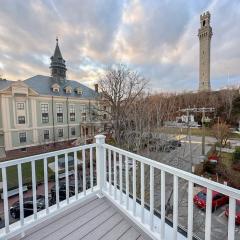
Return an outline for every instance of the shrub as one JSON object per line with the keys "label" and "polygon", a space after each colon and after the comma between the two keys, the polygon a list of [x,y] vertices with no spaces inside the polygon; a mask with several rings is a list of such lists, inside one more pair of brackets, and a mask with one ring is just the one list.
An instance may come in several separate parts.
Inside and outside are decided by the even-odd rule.
{"label": "shrub", "polygon": [[236,148],[233,154],[233,159],[234,163],[236,163],[240,162],[240,147],[236,147]]}
{"label": "shrub", "polygon": [[216,164],[214,164],[208,161],[207,161],[203,163],[203,171],[211,174],[215,174],[216,172]]}

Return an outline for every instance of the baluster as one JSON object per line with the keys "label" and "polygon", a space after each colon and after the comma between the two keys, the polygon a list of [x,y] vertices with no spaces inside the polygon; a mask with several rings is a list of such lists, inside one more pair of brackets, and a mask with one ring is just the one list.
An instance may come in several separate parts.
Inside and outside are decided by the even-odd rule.
{"label": "baluster", "polygon": [[3,189],[4,206],[4,213],[5,229],[6,233],[9,233],[9,219],[8,202],[8,195],[7,180],[6,169],[4,166],[2,169],[2,173]]}
{"label": "baluster", "polygon": [[207,188],[207,194],[206,211],[205,228],[205,240],[210,240],[211,238],[211,223],[212,207],[212,190],[211,190]]}
{"label": "baluster", "polygon": [[66,152],[64,156],[65,160],[65,176],[66,192],[66,196],[67,204],[69,204],[69,178],[68,163],[68,155]]}
{"label": "baluster", "polygon": [[141,220],[143,224],[144,222],[144,205],[145,201],[144,197],[145,193],[145,188],[144,173],[144,164],[145,163],[141,162]]}
{"label": "baluster", "polygon": [[163,171],[161,171],[161,239],[165,239],[165,172]]}
{"label": "baluster", "polygon": [[190,180],[188,183],[188,239],[191,240],[192,240],[193,222],[193,184]]}
{"label": "baluster", "polygon": [[58,165],[58,157],[56,154],[55,159],[55,188],[56,200],[57,208],[58,208],[60,207],[59,202],[59,180]]}
{"label": "baluster", "polygon": [[93,192],[93,161],[92,148],[90,148],[90,180],[91,184],[90,182],[91,186],[91,192]]}
{"label": "baluster", "polygon": [[36,176],[35,161],[31,161],[32,171],[32,187],[33,203],[33,208],[34,218],[36,221],[37,217],[37,210],[36,195]]}
{"label": "baluster", "polygon": [[129,209],[129,169],[128,162],[128,158],[129,157],[125,156],[125,174],[126,190],[126,207],[128,211]]}
{"label": "baluster", "polygon": [[229,200],[229,211],[228,218],[229,216],[228,221],[228,239],[234,240],[235,236],[235,224],[236,208],[236,200],[234,198],[230,197]]}
{"label": "baluster", "polygon": [[45,204],[46,214],[50,213],[49,212],[49,207],[48,192],[48,168],[47,163],[47,159],[45,156],[44,161],[44,184],[45,200]]}
{"label": "baluster", "polygon": [[85,153],[85,149],[82,149],[82,153],[83,165],[82,166],[83,170],[82,168],[83,172],[83,191],[85,196],[86,194],[86,168]]}
{"label": "baluster", "polygon": [[122,202],[122,192],[123,188],[122,187],[122,156],[120,153],[119,158],[119,170],[120,174],[119,172],[120,176],[120,205]]}
{"label": "baluster", "polygon": [[109,178],[109,194],[112,195],[112,176],[111,161],[111,151],[109,148],[108,153],[108,164]]}
{"label": "baluster", "polygon": [[17,166],[18,172],[18,178],[19,192],[19,196],[20,212],[20,223],[22,227],[24,224],[24,219],[23,204],[23,191],[22,176],[22,167],[20,162]]}
{"label": "baluster", "polygon": [[131,160],[133,161],[133,215],[136,216],[136,161],[135,159]]}
{"label": "baluster", "polygon": [[116,152],[114,152],[114,198],[116,201],[116,194],[117,192],[116,193],[117,187],[117,176],[116,161]]}
{"label": "baluster", "polygon": [[78,188],[79,184],[78,181],[78,162],[77,153],[75,150],[74,155],[74,171],[75,187],[75,195],[77,201],[78,198]]}
{"label": "baluster", "polygon": [[154,216],[154,167],[152,166],[150,166],[150,226],[151,230],[153,230],[154,222],[153,218]]}
{"label": "baluster", "polygon": [[107,153],[107,149],[105,147],[104,150],[104,185],[103,183],[104,190],[106,190],[107,176],[107,158],[106,157]]}
{"label": "baluster", "polygon": [[178,176],[174,175],[173,184],[173,225],[174,233],[173,238],[174,236],[173,240],[177,240],[178,226]]}

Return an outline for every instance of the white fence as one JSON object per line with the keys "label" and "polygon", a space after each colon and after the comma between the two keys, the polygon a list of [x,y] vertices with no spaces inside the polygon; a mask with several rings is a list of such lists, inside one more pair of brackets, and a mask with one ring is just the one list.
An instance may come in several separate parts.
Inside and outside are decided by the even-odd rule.
{"label": "white fence", "polygon": [[[166,174],[171,174],[173,178],[173,223],[171,239],[179,239],[178,226],[178,209],[179,199],[178,195],[179,179],[185,179],[188,183],[188,209],[187,238],[192,240],[193,234],[193,187],[195,183],[207,189],[205,228],[205,239],[211,239],[212,194],[212,191],[217,191],[229,197],[228,239],[234,240],[236,200],[240,199],[240,191],[232,188],[189,173],[149,159],[112,146],[105,143],[105,136],[99,135],[95,137],[96,139],[96,144],[87,145],[34,156],[0,163],[0,167],[2,172],[4,212],[4,217],[5,227],[1,229],[0,237],[10,237],[22,232],[40,222],[94,195],[105,196],[117,207],[141,228],[147,234],[154,239],[167,239],[168,234],[165,219],[165,210]],[[8,189],[8,168],[12,166],[16,166],[17,170],[20,210],[20,220],[10,225],[9,220]],[[31,163],[33,207],[33,213],[31,216],[24,218],[23,200],[24,202],[22,165],[26,163]],[[45,209],[38,212],[37,205],[37,200],[36,161],[43,161],[44,188],[45,198]],[[55,166],[55,181],[56,197],[54,206],[49,206],[48,167],[48,159],[54,158]],[[160,199],[161,211],[161,219],[154,216],[154,176],[157,170],[161,175],[161,195]],[[65,167],[66,199],[61,201],[59,198],[59,176],[58,157],[63,154],[65,157]],[[69,189],[69,174],[70,168],[68,164],[68,154],[74,154],[74,172],[74,180],[75,192],[70,194]],[[146,166],[149,168],[149,210],[145,208],[145,194],[146,178],[144,175]],[[140,168],[140,205],[137,200],[136,177],[137,168]],[[80,171],[77,161],[81,153],[82,162]],[[97,184],[94,186],[94,175],[97,179]],[[82,188],[79,192],[79,181],[81,181]],[[159,229],[153,226],[159,223]],[[85,182],[88,178],[90,183]]]}

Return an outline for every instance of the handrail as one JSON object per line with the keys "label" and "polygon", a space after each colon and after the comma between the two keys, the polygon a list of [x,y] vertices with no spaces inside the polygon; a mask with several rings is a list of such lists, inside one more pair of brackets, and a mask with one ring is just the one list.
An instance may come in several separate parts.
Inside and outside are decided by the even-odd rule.
{"label": "handrail", "polygon": [[[96,161],[93,157],[93,148],[97,148],[96,143],[69,148],[46,153],[36,155],[3,162],[0,163],[0,169],[2,174],[3,190],[4,216],[5,227],[0,230],[0,239],[12,236],[29,228],[44,218],[46,219],[51,217],[55,212],[62,211],[63,207],[70,207],[69,205],[77,201],[83,201],[91,195],[97,194],[99,191],[99,180],[93,187],[93,160]],[[11,214],[17,210],[10,209],[8,198],[8,178],[7,169],[12,166],[17,166],[17,172],[19,195],[19,205],[20,209],[19,213],[13,213],[19,215],[20,220],[14,223],[10,223],[9,214],[11,210]],[[22,164],[31,163],[30,173],[32,181],[33,211],[33,216],[28,217],[24,217],[24,204]],[[43,174],[44,180],[43,184],[44,190],[45,206],[42,211],[38,212],[37,203],[37,188],[36,161],[43,161]],[[53,161],[54,165],[55,179],[55,197],[53,194],[51,200],[55,201],[55,208],[48,204],[49,199],[48,172],[48,158],[54,157]],[[66,181],[65,198],[67,200],[60,199],[59,176],[59,169],[58,163],[60,154],[64,156],[65,169],[64,173]],[[68,154],[73,152],[73,159],[75,191],[70,194],[69,177],[69,161]],[[78,163],[77,152],[81,151],[82,159],[82,191],[79,187]],[[89,158],[90,164],[90,177],[91,185],[90,189],[87,181],[86,180],[88,172],[86,170],[86,149],[90,152]]]}
{"label": "handrail", "polygon": [[179,169],[172,167],[168,165],[164,164],[158,162],[142,156],[127,151],[108,144],[103,144],[104,147],[113,151],[116,151],[131,158],[135,159],[140,162],[142,162],[160,170],[166,171],[167,172],[171,174],[187,180],[202,186],[229,196],[237,200],[240,199],[240,190],[215,182],[210,180]]}
{"label": "handrail", "polygon": [[93,148],[91,147],[96,147],[96,144],[94,143],[92,144],[84,145],[70,148],[59,150],[54,151],[40,154],[17,159],[5,161],[0,163],[0,168],[12,166],[16,165],[20,163],[25,163],[33,161],[40,160],[45,158],[49,158],[49,157],[62,155],[66,153],[71,153],[75,151],[80,151],[84,149]]}

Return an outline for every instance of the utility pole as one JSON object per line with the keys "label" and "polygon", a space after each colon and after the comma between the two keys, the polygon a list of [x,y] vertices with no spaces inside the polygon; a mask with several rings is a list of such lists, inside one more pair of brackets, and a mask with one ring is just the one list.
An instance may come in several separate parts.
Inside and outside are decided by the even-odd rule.
{"label": "utility pole", "polygon": [[189,118],[189,109],[187,109],[187,126],[188,130],[187,131],[188,135],[189,147],[190,156],[191,172],[193,172],[193,163],[192,150],[191,135],[190,119]]}
{"label": "utility pole", "polygon": [[202,155],[205,156],[205,122],[205,113],[208,112],[213,112],[216,110],[213,108],[207,108],[203,107],[201,108],[189,108],[181,109],[178,111],[183,112],[187,114],[188,121],[187,119],[188,133],[188,138],[190,151],[191,165],[191,170],[193,167],[192,149],[191,144],[191,130],[190,123],[189,119],[190,113],[202,113]]}
{"label": "utility pole", "polygon": [[205,108],[203,108],[202,115],[202,156],[205,156],[205,133],[206,135],[205,128]]}

